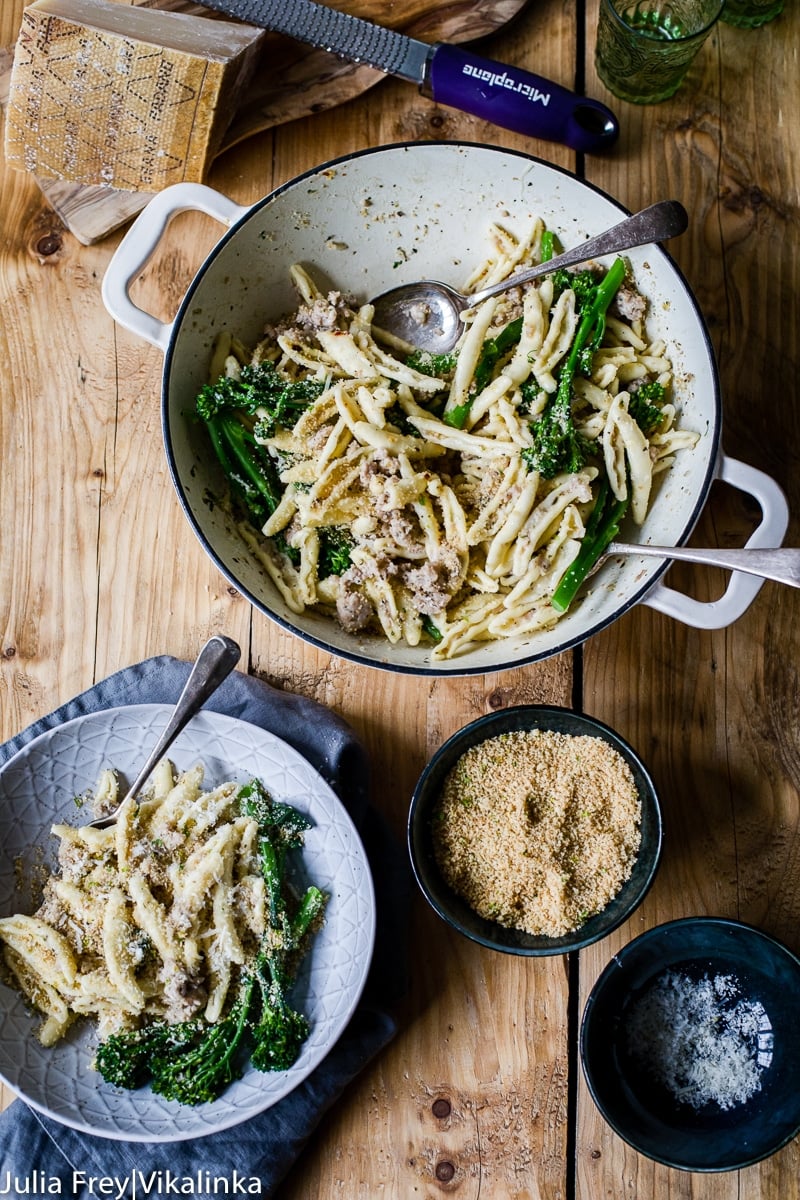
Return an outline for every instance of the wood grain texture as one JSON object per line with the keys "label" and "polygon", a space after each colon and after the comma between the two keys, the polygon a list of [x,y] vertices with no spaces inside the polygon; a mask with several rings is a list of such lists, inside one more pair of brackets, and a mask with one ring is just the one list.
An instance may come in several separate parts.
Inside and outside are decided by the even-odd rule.
{"label": "wood grain texture", "polygon": [[[159,425],[160,355],[113,325],[102,307],[98,284],[119,235],[87,248],[65,229],[30,179],[0,168],[0,354],[8,369],[0,376],[0,519],[0,720],[6,737],[111,671],[151,654],[170,652],[190,659],[209,632],[225,631],[241,642],[250,671],[278,686],[314,697],[345,715],[363,739],[373,764],[375,801],[401,841],[414,780],[430,754],[460,725],[494,708],[531,700],[574,705],[610,723],[637,747],[651,768],[665,805],[665,855],[655,885],[632,921],[576,958],[523,962],[460,942],[416,898],[409,926],[409,985],[394,1043],[364,1071],[325,1119],[275,1200],[439,1200],[447,1194],[470,1200],[797,1200],[800,1147],[794,1142],[763,1165],[721,1176],[692,1175],[657,1166],[628,1148],[601,1120],[582,1082],[576,1047],[577,1021],[590,986],[617,947],[655,923],[691,913],[740,916],[800,949],[800,687],[800,596],[770,583],[735,627],[714,633],[689,629],[641,605],[579,651],[519,671],[436,681],[372,671],[316,651],[255,614],[209,563],[180,514],[165,467]],[[254,134],[219,156],[209,181],[243,204],[332,156],[401,139],[466,138],[525,150],[573,170],[634,208],[667,195],[681,198],[692,216],[690,231],[669,248],[697,294],[719,360],[723,389],[725,450],[778,477],[798,512],[798,283],[796,130],[800,125],[794,58],[799,33],[797,8],[753,34],[720,25],[674,100],[642,110],[613,100],[596,81],[591,60],[596,3],[588,4],[584,28],[569,5],[541,0],[490,41],[487,52],[572,86],[585,75],[587,91],[618,110],[624,134],[614,153],[581,161],[558,147],[530,141],[426,101],[396,80],[330,109]],[[218,231],[210,220],[189,213],[176,219],[136,287],[136,301],[167,320]],[[697,544],[740,545],[758,516],[748,498],[716,485],[694,537]],[[669,582],[710,600],[725,587],[724,573],[675,565]],[[0,45],[12,43],[23,0],[0,5]],[[387,21],[392,8],[361,0],[363,13]],[[796,518],[787,540],[799,544]]]}
{"label": "wood grain texture", "polygon": [[[797,596],[768,582],[744,617],[728,630],[706,632],[690,629],[640,607],[586,647],[584,654],[584,704],[637,745],[653,769],[665,811],[665,855],[655,885],[634,921],[581,956],[581,1003],[612,952],[635,934],[662,921],[700,913],[735,918],[757,925],[800,952],[800,896],[794,883],[800,849],[797,821],[800,732],[798,721],[797,633],[787,625],[797,611]],[[723,399],[723,445],[726,452],[766,471],[782,484],[794,513],[800,505],[797,470],[799,439],[796,380],[787,378],[786,364],[797,356],[799,262],[796,229],[800,176],[786,139],[800,121],[798,89],[782,86],[792,75],[797,13],[749,34],[720,24],[675,99],[650,110],[620,104],[625,139],[615,160],[591,165],[586,175],[634,208],[661,194],[679,195],[693,216],[689,232],[670,247],[692,286],[706,320],[719,364]],[[622,1183],[629,1195],[710,1200],[799,1195],[796,1142],[764,1164],[721,1176],[697,1176],[661,1167],[634,1153],[603,1123],[581,1081],[578,1102],[576,1197],[583,1200],[616,1193]],[[698,545],[742,545],[759,514],[752,500],[717,484],[692,540]],[[727,578],[714,570],[671,568],[670,584],[709,601],[720,596]],[[762,125],[757,114],[767,105],[777,118]],[[791,525],[786,544],[799,544],[796,518]]]}

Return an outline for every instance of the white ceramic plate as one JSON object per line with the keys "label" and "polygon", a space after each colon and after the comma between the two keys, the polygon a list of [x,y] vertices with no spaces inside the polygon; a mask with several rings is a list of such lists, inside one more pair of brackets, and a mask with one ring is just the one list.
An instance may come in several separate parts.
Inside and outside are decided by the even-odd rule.
{"label": "white ceramic plate", "polygon": [[[216,1102],[193,1108],[166,1101],[146,1088],[128,1092],[108,1085],[90,1065],[96,1041],[91,1024],[81,1021],[59,1045],[45,1050],[35,1037],[41,1018],[32,1013],[18,992],[0,981],[0,1077],[35,1109],[77,1130],[126,1141],[170,1142],[209,1134],[249,1119],[290,1093],[330,1051],[357,1006],[370,964],[375,932],[375,902],[368,861],[354,824],[331,788],[297,751],[257,726],[205,710],[195,717],[173,746],[169,756],[180,770],[204,761],[207,787],[232,779],[261,778],[275,799],[290,801],[312,820],[297,870],[299,883],[313,881],[330,894],[325,924],[317,935],[295,984],[292,1000],[310,1019],[311,1033],[296,1064],[287,1072],[265,1074],[250,1067]],[[74,797],[94,786],[101,767],[114,766],[130,782],[173,711],[163,705],[141,705],[107,710],[75,719],[34,739],[0,770],[0,915],[34,911],[44,866],[54,865],[57,841],[49,832],[54,822],[81,823]]]}

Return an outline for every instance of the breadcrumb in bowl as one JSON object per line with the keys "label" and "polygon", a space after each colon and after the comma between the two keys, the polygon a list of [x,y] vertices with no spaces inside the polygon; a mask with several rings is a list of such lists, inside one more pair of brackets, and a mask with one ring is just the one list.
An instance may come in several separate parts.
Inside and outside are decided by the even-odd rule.
{"label": "breadcrumb in bowl", "polygon": [[601,721],[562,707],[526,705],[490,713],[458,731],[437,751],[421,776],[413,796],[408,823],[409,852],[417,880],[430,905],[452,928],[478,943],[501,952],[531,956],[560,954],[581,948],[604,937],[635,911],[653,881],[661,850],[661,813],[655,789],[644,764],[628,743]]}

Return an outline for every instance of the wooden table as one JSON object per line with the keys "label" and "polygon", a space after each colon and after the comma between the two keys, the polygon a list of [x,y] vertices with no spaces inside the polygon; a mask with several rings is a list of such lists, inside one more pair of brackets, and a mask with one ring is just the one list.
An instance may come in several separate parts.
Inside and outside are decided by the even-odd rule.
{"label": "wooden table", "polygon": [[[224,630],[242,643],[248,671],[342,712],[366,742],[381,786],[376,800],[402,838],[410,793],[424,761],[453,730],[488,710],[522,702],[553,702],[584,710],[617,728],[649,762],[663,800],[667,836],[661,871],[644,905],[623,928],[577,956],[533,961],[490,954],[452,935],[419,899],[412,912],[410,989],[396,1040],[358,1079],[328,1117],[279,1194],[281,1200],[429,1200],[451,1193],[468,1200],[673,1200],[789,1200],[799,1194],[800,1141],[741,1174],[691,1175],[655,1165],[626,1146],[603,1122],[588,1095],[577,1061],[577,1026],[589,988],[616,948],[658,922],[695,913],[751,921],[800,952],[800,593],[768,582],[746,615],[727,631],[698,632],[640,606],[580,649],[534,666],[485,677],[436,680],[375,672],[320,653],[257,615],[208,562],[179,510],[164,463],[159,422],[160,354],[113,325],[100,300],[100,282],[118,236],[86,248],[60,227],[31,178],[0,169],[0,303],[2,466],[0,561],[2,735],[9,736],[75,693],[126,664],[163,651],[190,658],[209,633]],[[720,362],[727,451],[775,476],[800,512],[798,357],[800,254],[797,234],[800,92],[797,85],[798,5],[758,32],[718,26],[674,100],[642,109],[612,100],[597,81],[592,58],[597,1],[575,6],[539,0],[487,45],[487,53],[580,87],[617,108],[622,140],[607,157],[578,158],[564,148],[524,139],[433,104],[399,81],[383,81],[363,98],[253,138],[218,159],[209,182],[244,204],[319,162],[364,147],[407,139],[471,139],[522,149],[577,172],[633,209],[668,195],[680,198],[691,212],[691,230],[670,247],[702,306]],[[219,229],[196,214],[177,219],[139,287],[142,304],[169,317]],[[694,543],[740,545],[758,516],[741,496],[715,484]],[[722,593],[722,572],[672,567],[669,582],[707,600]],[[14,43],[24,0],[5,0],[0,11],[0,46]]]}

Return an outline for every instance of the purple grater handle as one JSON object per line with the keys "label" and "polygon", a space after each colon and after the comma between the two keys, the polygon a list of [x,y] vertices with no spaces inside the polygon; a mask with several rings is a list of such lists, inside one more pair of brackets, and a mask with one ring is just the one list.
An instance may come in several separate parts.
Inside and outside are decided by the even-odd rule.
{"label": "purple grater handle", "polygon": [[468,112],[497,125],[525,135],[564,144],[577,151],[592,152],[606,150],[618,139],[619,125],[616,116],[602,103],[578,95],[551,81],[518,68],[493,61],[447,43],[438,43],[432,49],[422,90],[436,102]]}

